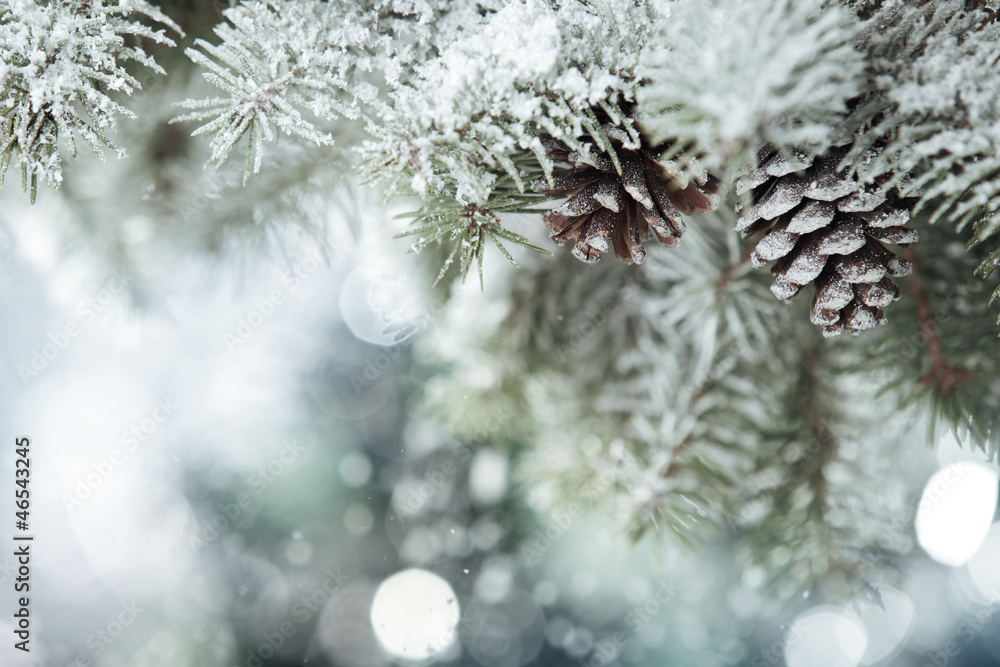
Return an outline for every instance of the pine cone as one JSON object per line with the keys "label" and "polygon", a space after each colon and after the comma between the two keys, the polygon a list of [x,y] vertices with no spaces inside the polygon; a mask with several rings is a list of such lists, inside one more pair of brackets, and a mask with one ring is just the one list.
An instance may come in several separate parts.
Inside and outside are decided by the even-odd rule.
{"label": "pine cone", "polygon": [[584,262],[594,263],[612,246],[618,258],[629,264],[641,264],[645,257],[644,240],[655,235],[663,246],[676,246],[686,227],[681,216],[694,210],[711,211],[717,208],[719,182],[706,173],[690,179],[671,164],[659,162],[657,151],[641,142],[637,145],[626,130],[611,123],[604,123],[603,128],[618,159],[621,169],[619,173],[611,158],[589,137],[583,141],[583,149],[576,152],[560,142],[551,142],[547,147],[547,155],[557,161],[570,163],[571,168],[555,175],[551,184],[544,177],[533,184],[535,192],[570,198],[544,216],[553,240],[560,245],[575,239],[573,254]]}
{"label": "pine cone", "polygon": [[[883,244],[907,245],[917,241],[918,233],[906,226],[915,197],[902,197],[896,188],[884,189],[877,183],[861,185],[836,168],[850,149],[850,145],[833,148],[805,169],[806,156],[797,153],[790,159],[769,146],[758,155],[758,169],[741,177],[735,186],[738,196],[752,190],[753,207],[736,225],[743,238],[768,229],[750,258],[757,269],[772,260],[777,262],[771,270],[775,278],[770,291],[787,303],[808,283],[815,282],[816,291],[811,310],[811,322],[823,327],[824,336],[839,335],[845,327],[856,334],[885,322],[884,307],[900,297],[900,289],[891,278],[908,275],[912,270],[911,263],[894,255]],[[880,149],[876,148],[865,159],[874,158]]]}

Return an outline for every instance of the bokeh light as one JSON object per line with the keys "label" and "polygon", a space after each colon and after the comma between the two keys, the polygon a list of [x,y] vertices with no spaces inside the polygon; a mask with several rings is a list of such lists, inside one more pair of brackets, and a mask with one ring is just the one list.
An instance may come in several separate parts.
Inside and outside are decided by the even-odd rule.
{"label": "bokeh light", "polygon": [[459,615],[459,607],[455,593],[447,581],[428,571],[419,569],[409,569],[387,578],[379,587],[372,602],[371,621],[377,638],[387,653],[396,658],[413,661],[427,660],[447,650],[455,639]]}
{"label": "bokeh light", "polygon": [[790,627],[785,643],[785,656],[788,667],[815,667],[819,665],[826,667],[854,667],[859,664],[866,651],[868,639],[864,628],[854,615],[836,607],[830,606],[821,606],[804,613],[798,617]]}
{"label": "bokeh light", "polygon": [[971,462],[957,462],[944,467],[932,476],[925,486],[916,515],[915,524],[918,541],[927,554],[942,564],[957,567],[965,563],[977,550],[985,538],[995,512],[998,494],[998,474],[995,468]]}
{"label": "bokeh light", "polygon": [[1000,600],[1000,548],[1000,522],[992,524],[989,528],[987,534],[980,547],[967,563],[968,572],[979,593],[990,603]]}
{"label": "bokeh light", "polygon": [[879,664],[898,652],[910,633],[914,617],[914,604],[906,594],[892,588],[882,586],[879,590],[881,606],[870,604],[866,605],[858,611],[858,619],[865,631],[868,645],[860,662],[864,665],[872,665]]}

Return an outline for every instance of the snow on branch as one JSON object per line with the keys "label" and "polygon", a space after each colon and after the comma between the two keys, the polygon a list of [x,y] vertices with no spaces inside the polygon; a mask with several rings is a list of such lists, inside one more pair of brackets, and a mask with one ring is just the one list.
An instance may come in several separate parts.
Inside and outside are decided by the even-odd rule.
{"label": "snow on branch", "polygon": [[163,74],[162,68],[136,44],[139,38],[162,44],[174,45],[163,29],[154,29],[136,19],[143,16],[180,33],[180,28],[157,8],[141,0],[51,0],[42,3],[31,0],[0,0],[0,185],[12,160],[20,167],[23,189],[29,189],[34,202],[39,179],[56,189],[62,181],[60,141],[71,156],[76,157],[76,139],[82,139],[103,160],[102,144],[122,157],[126,153],[107,136],[115,130],[118,116],[134,117],[133,113],[111,96],[116,93],[130,94],[142,86],[126,67],[129,60]]}
{"label": "snow on branch", "polygon": [[1000,204],[1000,84],[997,66],[1000,61],[1000,25],[989,21],[991,15],[978,11],[967,11],[962,0],[949,0],[920,6],[899,2],[886,2],[865,25],[865,39],[886,111],[868,133],[873,137],[887,135],[892,139],[877,160],[859,165],[859,171],[868,180],[890,176],[897,182],[912,174],[910,189],[923,195],[917,210],[925,208],[931,212],[931,223],[942,218],[958,222],[960,227],[976,221],[975,240],[980,243],[1000,229],[996,217]]}
{"label": "snow on branch", "polygon": [[750,161],[761,143],[822,149],[848,100],[860,94],[864,61],[852,45],[857,19],[837,4],[822,0],[676,0],[657,3],[665,18],[657,22],[657,34],[643,55],[639,75],[648,83],[638,91],[645,129],[653,143],[673,138],[695,155],[701,154],[707,167],[740,166]]}
{"label": "snow on branch", "polygon": [[474,26],[489,9],[491,2],[431,0],[404,0],[326,3],[320,0],[250,0],[222,12],[227,20],[215,27],[218,45],[200,39],[185,53],[204,70],[204,78],[224,94],[219,97],[186,100],[178,105],[189,110],[172,122],[198,121],[203,123],[193,134],[213,134],[211,163],[222,164],[244,138],[248,138],[245,178],[261,169],[264,142],[273,142],[279,132],[322,146],[334,143],[328,124],[337,119],[371,122],[386,111],[384,94],[408,78],[414,63],[437,51],[438,31],[457,22]]}
{"label": "snow on branch", "polygon": [[579,137],[601,131],[593,119],[593,108],[612,108],[617,100],[634,101],[636,85],[635,73],[639,51],[648,38],[650,15],[645,7],[630,0],[560,3],[543,0],[516,0],[490,16],[484,26],[454,41],[436,58],[419,67],[414,82],[393,94],[392,109],[375,139],[363,148],[368,173],[391,183],[403,179],[414,192],[424,195],[455,186],[459,204],[485,203],[499,174],[507,175],[523,190],[526,183],[510,156],[522,150],[533,153],[545,174],[550,176],[554,163],[546,156],[541,134],[563,142],[573,149],[581,148]]}
{"label": "snow on branch", "polygon": [[[742,564],[778,573],[774,595],[783,600],[817,586],[849,598],[857,588],[892,576],[892,560],[911,548],[910,527],[892,522],[904,513],[907,489],[897,461],[899,447],[909,445],[897,413],[875,397],[882,383],[871,381],[870,368],[850,367],[852,345],[824,342],[801,317],[760,294],[761,278],[750,270],[738,244],[725,234],[733,221],[717,214],[702,216],[683,245],[669,251],[652,251],[643,267],[584,266],[565,255],[529,265],[485,311],[460,298],[449,304],[441,326],[424,340],[425,352],[449,368],[429,382],[423,405],[461,435],[486,422],[498,406],[520,418],[505,421],[512,432],[491,434],[493,440],[515,442],[515,477],[524,484],[530,505],[544,514],[582,501],[635,538],[652,534],[667,543],[688,543],[729,530],[737,537]],[[803,345],[773,345],[783,335],[792,336]],[[859,507],[873,508],[858,518]]]}
{"label": "snow on branch", "polygon": [[205,68],[204,77],[227,96],[180,102],[191,112],[174,118],[172,122],[198,121],[204,123],[193,134],[213,133],[211,161],[221,165],[244,136],[248,136],[246,176],[261,169],[264,141],[274,141],[276,129],[322,146],[332,144],[334,139],[301,114],[303,108],[317,119],[329,121],[341,116],[352,120],[361,117],[361,104],[375,102],[376,86],[355,76],[355,69],[372,69],[365,52],[379,45],[379,37],[370,30],[377,17],[356,7],[356,11],[342,14],[333,7],[349,7],[348,3],[300,2],[296,0],[252,1],[224,11],[228,23],[221,23],[214,29],[221,42],[217,46],[200,39],[186,52],[193,62]]}

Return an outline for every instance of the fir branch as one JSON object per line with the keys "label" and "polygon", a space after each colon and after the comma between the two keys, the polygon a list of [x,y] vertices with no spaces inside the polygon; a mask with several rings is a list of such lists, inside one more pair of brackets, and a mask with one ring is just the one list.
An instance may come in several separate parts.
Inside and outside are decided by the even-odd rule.
{"label": "fir branch", "polygon": [[739,260],[733,263],[720,274],[715,283],[715,288],[718,293],[724,293],[729,283],[737,277],[741,272],[748,271],[751,267],[750,261],[753,253],[753,247],[749,244],[745,244],[740,254]]}
{"label": "fir branch", "polygon": [[211,163],[222,164],[245,137],[248,144],[246,178],[261,169],[264,142],[274,142],[279,131],[323,147],[333,144],[332,134],[323,128],[336,120],[362,122],[369,131],[377,131],[376,119],[389,114],[384,95],[411,78],[418,63],[433,56],[453,40],[459,27],[471,29],[495,9],[496,0],[364,0],[357,2],[326,2],[322,0],[249,0],[222,12],[226,20],[214,28],[219,44],[198,40],[186,53],[193,62],[204,69],[204,78],[224,94],[220,97],[186,100],[177,105],[190,111],[175,118],[173,122],[203,122],[194,134],[213,134]]}
{"label": "fir branch", "polygon": [[926,225],[922,231],[920,272],[905,299],[913,299],[910,309],[900,304],[884,330],[857,347],[859,362],[887,396],[893,396],[897,411],[916,409],[930,416],[929,442],[934,443],[944,433],[949,433],[994,458],[1000,449],[1000,344],[988,301],[976,295],[996,288],[998,273],[985,279],[972,274],[988,253],[981,244],[967,250],[964,243],[950,231],[935,225]]}
{"label": "fir branch", "polygon": [[[769,428],[760,429],[753,471],[742,478],[736,504],[729,509],[740,536],[736,551],[742,563],[758,565],[767,572],[766,587],[774,601],[786,601],[796,594],[817,589],[839,599],[856,597],[859,591],[877,597],[876,585],[897,575],[892,563],[912,546],[911,527],[898,528],[893,516],[904,513],[906,495],[881,462],[890,445],[897,449],[903,439],[894,442],[875,426],[886,418],[869,382],[843,362],[852,355],[847,345],[822,341],[815,331],[805,331],[802,347],[777,353],[767,367],[782,370],[777,375],[781,386],[766,397]],[[876,409],[865,409],[858,405],[860,396]],[[873,499],[886,489],[895,489],[874,503]],[[864,519],[854,511],[866,507]],[[872,440],[872,428],[879,436]],[[787,550],[794,544],[794,556]]]}
{"label": "fir branch", "polygon": [[30,190],[31,203],[35,202],[39,179],[57,189],[63,177],[61,144],[71,157],[76,157],[76,138],[82,139],[103,160],[103,145],[123,158],[126,152],[108,137],[108,131],[115,131],[118,115],[134,119],[134,114],[108,93],[119,92],[129,95],[142,86],[125,68],[130,60],[159,73],[164,73],[153,58],[128,42],[135,36],[171,46],[175,42],[161,30],[155,30],[136,21],[135,17],[146,17],[180,34],[180,28],[156,7],[142,0],[119,4],[118,0],[67,1],[0,0],[0,187],[11,161],[20,168],[23,190]]}
{"label": "fir branch", "polygon": [[836,4],[821,0],[767,3],[720,0],[659,1],[661,17],[655,22],[656,36],[644,52],[638,73],[646,83],[639,91],[639,106],[646,134],[654,144],[673,139],[682,161],[698,155],[709,169],[740,168],[750,163],[760,144],[807,147],[819,153],[831,139],[831,129],[848,101],[863,90],[863,60],[852,44],[856,30],[853,18]]}
{"label": "fir branch", "polygon": [[[1000,245],[984,258],[976,269],[975,273],[985,279],[991,275],[1000,265]],[[989,303],[992,305],[997,302],[1000,302],[1000,285],[992,292]],[[998,315],[997,324],[1000,325],[1000,315]]]}
{"label": "fir branch", "polygon": [[[691,444],[691,440],[687,439],[678,444],[671,453],[669,462],[661,474],[662,479],[668,479],[678,473],[681,469],[681,461],[683,456]],[[697,395],[692,400],[693,404],[697,402]]]}
{"label": "fir branch", "polygon": [[916,210],[929,210],[931,223],[941,219],[955,222],[960,230],[973,223],[975,243],[982,242],[995,233],[998,225],[986,223],[1000,208],[1000,149],[1000,137],[996,136],[1000,86],[993,72],[1000,59],[1000,27],[984,9],[967,9],[964,0],[945,0],[929,3],[884,2],[864,24],[859,46],[868,52],[870,75],[879,89],[880,113],[865,131],[871,142],[880,137],[889,137],[888,145],[876,159],[856,163],[859,172],[865,180],[883,182],[887,188],[899,182],[908,191],[921,197]]}
{"label": "fir branch", "polygon": [[[279,2],[250,1],[224,11],[227,21],[214,28],[221,44],[214,45],[200,39],[185,52],[194,63],[205,68],[204,78],[227,93],[227,97],[185,100],[177,104],[190,112],[176,117],[171,122],[204,122],[193,134],[213,133],[211,161],[220,166],[243,138],[247,137],[247,163],[244,173],[244,182],[261,168],[264,141],[274,142],[277,129],[318,145],[332,145],[332,136],[304,118],[299,110],[306,107],[321,120],[332,120],[342,115],[350,119],[358,118],[357,108],[338,99],[337,92],[345,91],[361,98],[365,89],[357,87],[363,82],[349,81],[337,71],[357,66],[344,54],[357,44],[349,42],[336,51],[331,43],[337,20],[343,19],[331,6],[317,2]],[[295,34],[296,39],[291,43],[287,36]]]}
{"label": "fir branch", "polygon": [[508,176],[522,192],[526,184],[511,158],[518,152],[532,152],[545,175],[550,178],[554,164],[546,155],[542,135],[561,141],[574,150],[582,149],[581,137],[592,136],[598,143],[607,142],[599,123],[594,123],[593,106],[617,100],[634,101],[637,84],[635,73],[640,48],[649,37],[648,5],[630,0],[562,3],[551,0],[508,3],[420,67],[417,77],[391,95],[391,109],[362,150],[365,173],[393,185],[405,179],[410,189],[422,195],[443,189],[446,183],[457,184],[456,195],[460,204],[484,204],[498,176]]}
{"label": "fir branch", "polygon": [[[587,267],[564,255],[515,274],[508,298],[484,320],[460,315],[471,304],[453,303],[453,316],[468,324],[462,337],[429,335],[436,357],[450,367],[429,384],[426,406],[451,423],[483,422],[487,406],[516,406],[518,417],[501,440],[515,447],[516,477],[525,485],[532,505],[544,512],[581,500],[610,517],[634,540],[651,533],[664,540],[693,546],[729,525],[741,533],[744,564],[769,568],[785,579],[772,593],[782,600],[818,584],[844,598],[890,574],[895,557],[911,546],[909,532],[895,528],[885,543],[885,526],[903,510],[899,493],[889,503],[880,497],[871,519],[857,519],[847,511],[899,482],[871,463],[897,444],[871,425],[885,421],[887,403],[876,401],[868,375],[851,370],[841,357],[853,347],[823,343],[800,315],[768,297],[759,273],[744,270],[745,250],[731,233],[732,214],[706,216],[690,228],[684,244],[666,254],[653,251],[641,269],[611,264]],[[778,342],[791,339],[805,341],[806,349]],[[876,484],[867,482],[870,475],[886,475]]]}
{"label": "fir branch", "polygon": [[428,198],[419,210],[399,216],[413,219],[414,229],[398,234],[395,238],[414,236],[418,238],[410,248],[409,252],[420,252],[432,244],[450,242],[454,244],[434,283],[435,287],[445,276],[457,258],[463,283],[473,265],[477,265],[481,288],[483,287],[483,264],[487,239],[491,240],[505,258],[514,266],[519,266],[502,242],[507,241],[540,254],[551,255],[548,251],[531,244],[527,238],[504,228],[499,215],[513,213],[539,213],[545,211],[531,207],[547,198],[531,193],[520,193],[510,186],[510,180],[502,179],[483,206],[475,204],[458,205],[453,194],[441,194]]}

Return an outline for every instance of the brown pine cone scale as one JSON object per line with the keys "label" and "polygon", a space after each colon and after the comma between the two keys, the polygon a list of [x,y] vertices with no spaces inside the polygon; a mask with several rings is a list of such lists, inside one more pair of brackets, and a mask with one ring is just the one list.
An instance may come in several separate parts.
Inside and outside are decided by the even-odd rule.
{"label": "brown pine cone scale", "polygon": [[752,193],[753,208],[737,222],[737,229],[744,238],[765,231],[750,258],[756,268],[774,261],[772,293],[788,303],[810,282],[817,286],[811,309],[811,321],[824,328],[824,335],[836,335],[846,328],[856,334],[885,322],[884,308],[900,296],[900,290],[891,278],[908,275],[912,270],[911,264],[890,252],[883,244],[905,246],[918,240],[918,233],[907,226],[912,199],[901,197],[898,190],[853,181],[837,167],[851,146],[835,147],[806,167],[804,154],[784,155],[770,147],[760,153],[756,170],[743,176],[737,184],[737,194]]}
{"label": "brown pine cone scale", "polygon": [[573,151],[560,142],[551,142],[547,148],[547,155],[552,159],[571,164],[569,169],[553,177],[551,182],[542,177],[533,184],[535,192],[569,198],[544,216],[552,238],[559,245],[575,240],[573,254],[587,263],[596,262],[606,252],[613,249],[618,258],[629,264],[641,264],[647,255],[643,242],[654,235],[663,247],[676,246],[686,227],[681,214],[713,210],[718,207],[718,181],[707,175],[688,181],[658,160],[654,151],[644,146],[635,146],[623,128],[607,123],[603,128],[621,167],[620,175],[612,159],[593,142],[586,142],[582,151]]}

